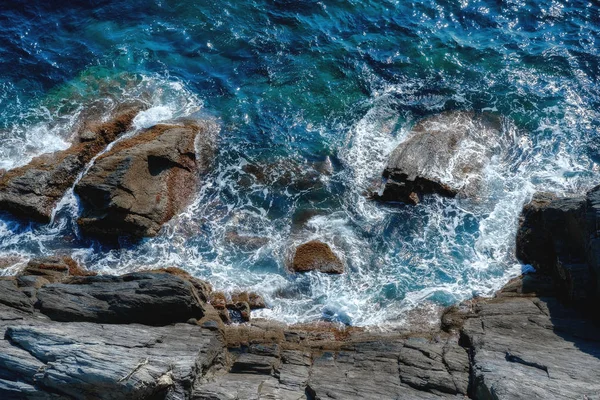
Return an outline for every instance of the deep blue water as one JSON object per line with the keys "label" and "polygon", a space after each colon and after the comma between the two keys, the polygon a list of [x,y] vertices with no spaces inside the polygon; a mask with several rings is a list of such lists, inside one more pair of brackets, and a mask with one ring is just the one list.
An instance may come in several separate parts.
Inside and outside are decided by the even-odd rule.
{"label": "deep blue water", "polygon": [[[215,165],[193,205],[168,225],[160,236],[135,246],[108,249],[79,236],[74,223],[76,199],[68,194],[50,226],[26,225],[2,214],[0,221],[0,256],[27,257],[69,251],[93,270],[122,272],[148,266],[178,266],[209,280],[219,289],[251,288],[264,294],[272,309],[263,313],[289,322],[329,318],[360,325],[401,321],[407,310],[419,304],[446,304],[478,294],[489,294],[522,268],[514,257],[514,240],[520,209],[536,190],[579,194],[599,182],[600,74],[600,4],[596,1],[283,1],[71,1],[67,3],[3,0],[0,11],[0,169],[26,164],[35,155],[67,147],[74,128],[92,107],[107,115],[117,103],[134,98],[144,100],[150,109],[138,121],[156,121],[185,116],[217,119],[221,128]],[[378,180],[389,152],[404,139],[417,119],[452,110],[492,111],[505,117],[502,133],[493,144],[501,149],[482,173],[483,188],[476,198],[441,199],[432,197],[417,207],[379,205],[364,199],[363,192]],[[327,240],[348,264],[343,276],[291,275],[285,268],[294,246],[309,239]],[[255,250],[230,242],[231,233],[269,237],[269,243]],[[245,164],[259,165],[269,178],[263,182],[244,172]]]}

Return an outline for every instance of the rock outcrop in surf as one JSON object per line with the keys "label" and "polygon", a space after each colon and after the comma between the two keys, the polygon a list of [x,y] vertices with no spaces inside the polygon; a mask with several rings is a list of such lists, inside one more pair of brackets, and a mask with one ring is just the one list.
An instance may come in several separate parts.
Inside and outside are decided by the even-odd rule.
{"label": "rock outcrop in surf", "polygon": [[173,125],[159,124],[140,133],[131,138],[118,142],[108,151],[100,156],[89,170],[75,186],[75,193],[80,196],[82,212],[77,222],[84,233],[103,238],[115,238],[121,236],[129,236],[135,239],[156,235],[164,223],[181,211],[191,200],[200,182],[200,174],[206,171],[212,159],[217,128],[213,122],[199,121]]}
{"label": "rock outcrop in surf", "polygon": [[18,217],[39,222],[46,223],[50,221],[53,209],[64,195],[67,190],[71,188],[78,176],[89,162],[109,144],[129,129],[134,118],[139,110],[139,106],[120,113],[105,123],[89,124],[75,140],[72,146],[66,150],[39,156],[33,159],[29,164],[7,171],[0,175],[0,209],[11,213]]}
{"label": "rock outcrop in surf", "polygon": [[337,255],[333,252],[328,244],[315,240],[303,244],[297,247],[292,262],[291,269],[295,272],[306,272],[315,270],[323,273],[334,274],[340,274],[344,272],[344,265]]}
{"label": "rock outcrop in surf", "polygon": [[490,114],[459,111],[461,112],[446,112],[423,119],[416,124],[406,139],[392,153],[383,174],[384,184],[382,191],[372,194],[373,198],[383,201],[393,201],[417,205],[424,195],[432,194],[453,197],[460,193],[468,194],[476,191],[480,172],[494,153],[500,130],[500,118]]}

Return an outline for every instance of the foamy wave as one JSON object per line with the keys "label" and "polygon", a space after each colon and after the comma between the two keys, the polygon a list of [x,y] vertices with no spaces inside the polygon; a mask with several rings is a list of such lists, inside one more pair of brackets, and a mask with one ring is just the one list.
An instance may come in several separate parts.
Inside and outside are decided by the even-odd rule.
{"label": "foamy wave", "polygon": [[169,107],[163,106],[156,106],[146,110],[142,111],[134,118],[133,123],[136,129],[144,129],[149,128],[155,125],[160,122],[173,118],[173,111]]}

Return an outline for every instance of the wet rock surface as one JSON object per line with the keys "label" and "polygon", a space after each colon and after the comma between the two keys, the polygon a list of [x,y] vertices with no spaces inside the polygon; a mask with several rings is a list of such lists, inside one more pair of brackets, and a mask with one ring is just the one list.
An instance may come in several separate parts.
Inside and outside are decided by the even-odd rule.
{"label": "wet rock surface", "polygon": [[530,203],[524,207],[517,236],[517,256],[523,263],[532,264],[537,270],[553,277],[562,298],[580,308],[589,310],[599,315],[598,308],[594,306],[600,297],[600,239],[599,235],[600,219],[600,187],[596,187],[583,196],[559,198],[544,193],[536,194]]}
{"label": "wet rock surface", "polygon": [[75,192],[80,196],[82,211],[78,223],[84,233],[104,238],[115,238],[121,236],[129,236],[135,239],[156,235],[164,223],[168,221],[190,203],[200,182],[200,174],[205,172],[211,162],[217,128],[214,123],[205,121],[187,122],[178,125],[157,125],[144,131],[129,139],[121,141],[97,159],[91,168],[75,187]]}
{"label": "wet rock surface", "polygon": [[[210,285],[174,268],[116,276],[91,276],[61,257],[32,260],[19,276],[0,278],[0,398],[17,399],[41,398],[156,399],[420,399],[469,398],[489,400],[538,399],[600,399],[600,325],[592,312],[573,299],[573,286],[566,285],[558,261],[570,254],[584,264],[594,279],[597,193],[595,188],[584,197],[565,199],[538,197],[524,210],[519,237],[519,254],[537,266],[540,272],[513,279],[493,298],[476,298],[446,309],[439,330],[384,331],[322,323],[289,326],[278,322],[256,319],[241,324],[225,325],[236,311],[240,322],[249,320],[253,294],[235,291],[231,296],[211,291]],[[551,246],[553,257],[538,258],[549,254],[536,246]],[[594,291],[578,291],[593,300]]]}
{"label": "wet rock surface", "polygon": [[64,195],[67,190],[71,188],[79,174],[90,161],[108,145],[129,129],[133,119],[140,108],[135,108],[130,110],[122,112],[107,122],[98,124],[91,124],[75,141],[69,149],[50,154],[46,154],[36,157],[27,165],[10,170],[0,175],[0,209],[12,213],[18,217],[45,223],[50,221],[53,209]]}
{"label": "wet rock surface", "polygon": [[469,348],[471,360],[471,397],[479,399],[594,399],[600,397],[600,325],[573,309],[566,307],[556,299],[556,292],[548,286],[548,277],[534,274],[512,281],[492,300],[474,300],[453,311],[454,316],[446,319],[461,317],[462,344]]}
{"label": "wet rock surface", "polygon": [[315,270],[323,273],[336,274],[340,274],[344,272],[344,265],[337,255],[332,251],[328,244],[318,241],[312,241],[298,246],[293,257],[291,268],[294,272],[306,272]]}
{"label": "wet rock surface", "polygon": [[406,140],[399,145],[391,154],[383,174],[385,182],[382,193],[374,193],[373,197],[378,200],[417,204],[424,195],[432,194],[453,197],[461,192],[467,194],[476,192],[479,174],[494,152],[501,129],[500,118],[490,114],[476,114],[472,112],[445,112],[419,121],[414,127]]}

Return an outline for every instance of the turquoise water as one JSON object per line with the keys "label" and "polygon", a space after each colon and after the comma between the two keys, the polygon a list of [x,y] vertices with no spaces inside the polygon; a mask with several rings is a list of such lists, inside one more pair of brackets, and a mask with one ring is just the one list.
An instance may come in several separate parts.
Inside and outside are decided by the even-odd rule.
{"label": "turquoise water", "polygon": [[[223,1],[215,5],[200,1],[72,1],[65,5],[4,0],[0,9],[0,168],[9,169],[26,163],[35,155],[68,147],[74,127],[91,114],[107,115],[121,101],[141,98],[150,109],[137,119],[138,127],[182,116],[216,119],[221,127],[218,155],[193,204],[157,237],[136,245],[108,248],[80,236],[75,225],[77,199],[68,193],[49,226],[23,223],[3,213],[0,220],[0,257],[19,255],[24,260],[35,255],[69,251],[91,269],[118,273],[148,266],[178,266],[211,281],[218,289],[250,288],[263,293],[271,307],[261,314],[290,322],[327,318],[357,325],[401,323],[407,311],[419,304],[448,304],[478,294],[489,294],[522,268],[514,257],[514,240],[520,209],[536,190],[579,194],[598,182],[600,107],[600,4],[596,1],[318,1]],[[416,120],[446,110],[492,111],[505,117],[501,134],[493,145],[500,149],[481,174],[482,189],[475,198],[443,199],[432,197],[417,207],[371,203],[362,194],[378,180],[390,151],[403,140]],[[295,245],[311,239],[326,240],[344,259],[348,272],[342,276],[292,275],[285,268]],[[264,246],[249,248],[230,240],[232,232],[269,238]],[[246,164],[258,166],[268,178],[257,179]]]}

